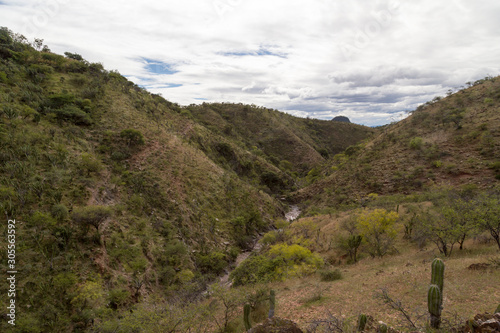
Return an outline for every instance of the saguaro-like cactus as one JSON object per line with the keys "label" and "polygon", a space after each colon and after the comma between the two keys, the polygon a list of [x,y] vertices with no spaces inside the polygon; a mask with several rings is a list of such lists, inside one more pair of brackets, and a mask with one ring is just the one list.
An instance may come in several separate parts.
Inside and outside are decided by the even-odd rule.
{"label": "saguaro-like cactus", "polygon": [[272,318],[274,317],[275,307],[275,292],[276,291],[272,290],[270,292],[269,302],[270,300],[270,306],[268,318]]}
{"label": "saguaro-like cactus", "polygon": [[360,331],[360,332],[364,330],[367,322],[367,316],[364,314],[360,314],[358,320],[358,331]]}
{"label": "saguaro-like cactus", "polygon": [[444,262],[440,259],[438,258],[434,259],[434,260],[431,265],[431,285],[433,284],[438,286],[441,294],[441,304],[442,302],[443,293],[444,281],[444,273],[445,267]]}
{"label": "saguaro-like cactus", "polygon": [[245,304],[244,307],[244,321],[245,329],[247,330],[251,329],[250,314],[251,308],[250,304]]}
{"label": "saguaro-like cactus", "polygon": [[442,301],[441,303],[442,296],[439,287],[434,284],[429,287],[428,296],[428,308],[431,318],[430,322],[432,327],[438,329],[441,321],[441,317]]}
{"label": "saguaro-like cactus", "polygon": [[444,271],[445,267],[444,263],[440,258],[435,258],[431,265],[431,284],[428,293],[428,307],[431,319],[431,327],[435,328],[439,328],[441,320],[441,313],[443,306]]}

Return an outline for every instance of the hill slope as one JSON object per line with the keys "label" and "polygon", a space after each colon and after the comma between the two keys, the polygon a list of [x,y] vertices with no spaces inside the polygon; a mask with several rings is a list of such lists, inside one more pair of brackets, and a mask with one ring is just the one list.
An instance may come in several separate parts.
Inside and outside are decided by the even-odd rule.
{"label": "hill slope", "polygon": [[198,106],[189,106],[189,110],[198,121],[214,131],[221,132],[239,142],[249,150],[261,150],[277,167],[282,162],[292,170],[302,174],[323,163],[327,157],[341,152],[349,146],[367,138],[376,131],[371,128],[353,124],[349,124],[313,119],[297,118],[281,112],[258,107],[239,104],[205,104]]}
{"label": "hill slope", "polygon": [[473,184],[483,189],[498,185],[500,169],[500,78],[488,77],[444,98],[437,98],[421,106],[407,118],[397,123],[386,126],[370,141],[365,144],[359,144],[334,157],[328,167],[323,170],[324,179],[298,192],[296,197],[298,201],[309,199],[320,205],[328,205],[360,199],[371,192],[380,194],[397,193],[409,193],[426,189],[433,186],[448,185],[455,186],[467,184]]}

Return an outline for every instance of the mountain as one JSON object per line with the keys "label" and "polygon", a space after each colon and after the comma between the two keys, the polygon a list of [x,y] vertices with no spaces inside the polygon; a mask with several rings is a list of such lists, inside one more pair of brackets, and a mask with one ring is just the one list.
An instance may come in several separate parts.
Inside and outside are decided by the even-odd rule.
{"label": "mountain", "polygon": [[333,118],[332,121],[343,122],[350,123],[350,121],[348,117],[342,116],[337,116]]}
{"label": "mountain", "polygon": [[497,186],[500,178],[500,118],[499,114],[500,100],[500,77],[487,77],[472,83],[468,83],[468,88],[464,88],[444,98],[438,97],[420,106],[405,119],[399,122],[384,126],[372,139],[350,147],[341,154],[336,155],[322,171],[323,179],[299,191],[296,196],[297,201],[311,200],[316,204],[323,206],[359,201],[369,193],[386,194],[421,192],[436,186],[454,186],[472,185],[485,189]]}

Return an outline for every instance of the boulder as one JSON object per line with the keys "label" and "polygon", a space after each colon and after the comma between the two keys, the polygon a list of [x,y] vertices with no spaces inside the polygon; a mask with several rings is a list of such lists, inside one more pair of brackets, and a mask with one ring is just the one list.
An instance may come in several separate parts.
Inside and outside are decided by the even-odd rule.
{"label": "boulder", "polygon": [[468,320],[462,332],[485,333],[491,333],[495,332],[500,333],[500,313],[492,314],[485,313],[487,314],[480,314],[476,315],[473,319]]}

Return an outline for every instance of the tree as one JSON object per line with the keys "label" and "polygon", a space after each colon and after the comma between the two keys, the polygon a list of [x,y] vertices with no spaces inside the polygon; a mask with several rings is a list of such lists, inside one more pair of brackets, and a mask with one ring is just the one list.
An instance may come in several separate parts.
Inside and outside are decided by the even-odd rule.
{"label": "tree", "polygon": [[384,209],[376,209],[372,211],[366,210],[358,214],[356,225],[366,244],[369,252],[372,257],[378,256],[379,257],[383,257],[392,248],[397,235],[396,222],[399,216],[396,212],[389,212]]}
{"label": "tree", "polygon": [[91,226],[95,227],[98,232],[100,224],[109,217],[110,217],[112,212],[110,207],[102,206],[84,206],[86,207],[77,208],[72,212],[71,217],[76,223],[79,223],[85,226]]}
{"label": "tree", "polygon": [[348,235],[340,234],[338,237],[338,247],[343,250],[347,251],[349,255],[351,261],[355,263],[357,262],[357,256],[358,250],[362,243],[363,237],[359,233],[359,231],[357,227],[357,223],[356,218],[351,217],[342,221],[341,226],[342,229],[348,232]]}
{"label": "tree", "polygon": [[80,54],[68,52],[66,52],[64,53],[67,58],[79,61],[83,61],[84,60],[82,56]]}
{"label": "tree", "polygon": [[450,256],[455,245],[463,235],[462,228],[453,217],[455,215],[447,208],[445,208],[440,211],[444,211],[447,216],[443,217],[439,210],[427,210],[418,215],[417,221],[418,221],[419,230],[425,239],[430,239],[437,247],[440,252],[446,256]]}
{"label": "tree", "polygon": [[500,198],[498,194],[494,195],[485,195],[480,196],[477,200],[476,205],[476,210],[479,216],[478,221],[478,225],[481,230],[489,232],[491,236],[495,241],[500,249]]}

